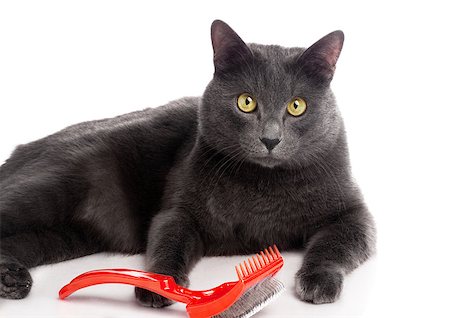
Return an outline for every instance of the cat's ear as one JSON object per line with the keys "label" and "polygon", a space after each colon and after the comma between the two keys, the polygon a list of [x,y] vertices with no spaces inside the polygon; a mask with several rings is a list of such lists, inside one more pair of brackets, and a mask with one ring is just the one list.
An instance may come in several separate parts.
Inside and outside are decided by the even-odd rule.
{"label": "cat's ear", "polygon": [[214,64],[216,72],[221,72],[239,65],[243,63],[253,55],[247,45],[243,41],[234,30],[221,20],[216,20],[212,23],[211,30],[211,37],[214,54]]}
{"label": "cat's ear", "polygon": [[336,64],[343,46],[344,38],[344,32],[340,31],[335,31],[325,36],[308,48],[297,60],[297,65],[302,73],[321,84],[329,84],[333,77]]}

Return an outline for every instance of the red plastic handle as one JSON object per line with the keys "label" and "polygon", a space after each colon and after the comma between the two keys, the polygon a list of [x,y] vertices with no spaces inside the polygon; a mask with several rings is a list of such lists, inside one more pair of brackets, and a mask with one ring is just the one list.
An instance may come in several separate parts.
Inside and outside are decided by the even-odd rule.
{"label": "red plastic handle", "polygon": [[64,299],[79,289],[95,285],[109,283],[114,283],[127,284],[146,289],[178,302],[189,303],[195,299],[192,291],[176,284],[174,279],[170,276],[136,270],[122,269],[104,269],[87,272],[76,277],[68,284],[61,289],[59,293],[60,299]]}
{"label": "red plastic handle", "polygon": [[175,301],[187,304],[186,308],[188,313],[191,318],[201,318],[214,316],[222,312],[232,305],[242,294],[245,290],[254,285],[266,277],[274,275],[283,265],[283,260],[276,246],[274,245],[256,255],[235,267],[238,278],[238,281],[225,283],[212,289],[200,291],[196,291],[177,285],[173,277],[136,270],[124,269],[113,269],[95,270],[82,274],[75,278],[67,285],[62,288],[59,293],[59,297],[63,299],[80,289],[86,287],[99,284],[112,283],[128,284],[152,291]]}

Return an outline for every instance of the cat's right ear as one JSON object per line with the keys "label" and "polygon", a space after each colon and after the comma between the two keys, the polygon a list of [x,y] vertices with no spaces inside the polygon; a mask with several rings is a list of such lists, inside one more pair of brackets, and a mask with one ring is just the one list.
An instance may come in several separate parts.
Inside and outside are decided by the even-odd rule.
{"label": "cat's right ear", "polygon": [[220,20],[216,20],[212,23],[211,30],[211,37],[214,54],[214,60],[215,72],[218,73],[223,72],[240,65],[250,58],[253,55],[248,47],[233,29],[224,22]]}

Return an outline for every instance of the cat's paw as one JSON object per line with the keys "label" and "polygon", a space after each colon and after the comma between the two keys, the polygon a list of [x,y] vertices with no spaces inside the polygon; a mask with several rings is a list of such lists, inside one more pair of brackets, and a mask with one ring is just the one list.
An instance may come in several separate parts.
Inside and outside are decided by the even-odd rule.
{"label": "cat's paw", "polygon": [[296,276],[295,287],[297,295],[304,301],[316,304],[331,303],[338,299],[343,286],[343,275],[340,271],[325,269],[319,269],[311,271],[305,271],[301,269]]}
{"label": "cat's paw", "polygon": [[[163,307],[168,306],[175,302],[158,294],[142,288],[136,287],[135,289],[135,293],[137,301],[142,305],[148,307],[159,308]],[[189,285],[189,281],[187,276],[182,278],[175,278],[177,284],[185,287]]]}
{"label": "cat's paw", "polygon": [[173,301],[153,292],[137,287],[136,286],[135,291],[136,298],[139,303],[140,304],[147,307],[159,308],[163,307],[168,306],[174,303]]}
{"label": "cat's paw", "polygon": [[29,293],[31,289],[32,283],[32,279],[30,274],[27,269],[20,265],[15,263],[2,263],[0,266],[0,297],[4,298],[13,299],[21,299],[26,297]]}

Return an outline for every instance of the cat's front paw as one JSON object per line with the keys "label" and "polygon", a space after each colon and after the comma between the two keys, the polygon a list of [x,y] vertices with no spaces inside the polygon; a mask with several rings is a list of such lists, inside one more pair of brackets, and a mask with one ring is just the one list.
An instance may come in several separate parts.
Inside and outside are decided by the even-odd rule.
{"label": "cat's front paw", "polygon": [[137,301],[143,306],[157,308],[168,306],[174,303],[173,301],[162,296],[158,294],[142,288],[136,287],[135,289],[135,293]]}
{"label": "cat's front paw", "polygon": [[29,294],[32,284],[32,279],[30,274],[27,269],[20,265],[15,263],[2,263],[0,266],[0,297],[4,298],[13,299],[20,299],[24,298]]}
{"label": "cat's front paw", "polygon": [[[148,307],[159,308],[163,307],[168,306],[175,302],[158,294],[142,288],[136,287],[135,289],[135,293],[137,301],[142,305]],[[181,278],[175,278],[176,284],[186,287],[189,285],[189,280],[186,275]]]}
{"label": "cat's front paw", "polygon": [[340,271],[325,269],[319,269],[310,271],[301,269],[296,276],[295,287],[297,295],[304,301],[316,304],[331,303],[337,300],[341,292],[343,285],[343,275]]}

